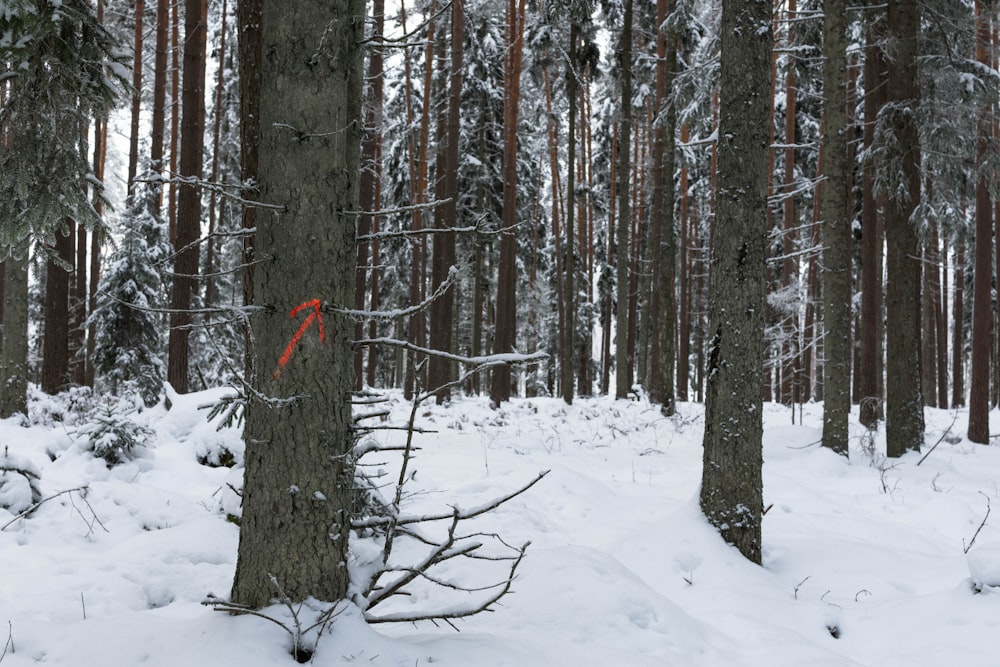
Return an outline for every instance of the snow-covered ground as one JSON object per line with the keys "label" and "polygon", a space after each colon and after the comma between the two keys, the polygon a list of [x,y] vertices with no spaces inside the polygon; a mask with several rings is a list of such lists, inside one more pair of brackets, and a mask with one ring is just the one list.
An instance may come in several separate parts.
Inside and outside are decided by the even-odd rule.
{"label": "snow-covered ground", "polygon": [[[1000,590],[985,584],[1000,584],[1000,449],[964,441],[967,414],[927,410],[927,451],[950,427],[950,434],[918,467],[919,454],[885,462],[883,436],[875,436],[875,453],[863,451],[864,430],[853,422],[850,463],[819,447],[821,406],[805,405],[804,425],[793,425],[789,410],[769,404],[765,411],[764,567],[753,566],[720,540],[698,511],[703,408],[684,403],[670,420],[644,401],[579,400],[569,408],[557,399],[517,400],[495,412],[477,398],[421,409],[419,447],[409,501],[417,511],[447,511],[450,505],[470,507],[517,488],[544,469],[552,472],[529,491],[478,521],[476,529],[499,533],[509,544],[531,543],[512,591],[493,612],[448,624],[365,625],[355,609],[342,611],[319,642],[312,664],[333,665],[492,667],[877,665],[1000,665]],[[0,664],[115,667],[207,665],[253,667],[294,664],[284,629],[261,618],[230,616],[199,604],[210,594],[228,596],[234,570],[238,528],[225,517],[233,508],[239,472],[198,463],[228,447],[240,452],[238,432],[209,425],[197,407],[220,395],[218,391],[179,397],[170,411],[159,405],[137,417],[157,433],[148,452],[111,470],[87,450],[69,415],[24,428],[15,420],[0,422],[4,460],[38,472],[43,497],[87,485],[88,491],[63,493],[0,531]],[[410,406],[393,394],[389,424],[404,424]],[[432,607],[434,597],[397,602],[397,609]],[[400,442],[400,431],[379,431],[372,436],[384,443]],[[986,516],[988,501],[995,507],[968,554],[963,552]],[[8,499],[27,492],[7,478]],[[399,455],[379,454],[390,474]],[[0,526],[15,516],[0,509]]]}

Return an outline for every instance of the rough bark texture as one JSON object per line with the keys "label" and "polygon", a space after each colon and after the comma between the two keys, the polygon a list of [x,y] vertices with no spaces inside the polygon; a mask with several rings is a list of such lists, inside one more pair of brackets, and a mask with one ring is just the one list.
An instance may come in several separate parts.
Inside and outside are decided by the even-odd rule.
{"label": "rough bark texture", "polygon": [[851,369],[851,258],[849,250],[850,223],[847,206],[848,172],[846,130],[846,95],[844,80],[846,64],[846,24],[844,0],[824,0],[824,123],[823,142],[825,147],[823,171],[826,178],[822,197],[824,250],[822,273],[824,305],[824,384],[825,392],[822,445],[844,456],[848,455],[848,420],[851,403],[850,387]]}
{"label": "rough bark texture", "polygon": [[722,0],[721,86],[715,233],[712,248],[710,330],[701,507],[709,521],[719,529],[724,539],[738,548],[750,561],[761,563],[762,475],[762,393],[766,272],[768,130],[770,123],[769,78],[772,43],[771,3]]}
{"label": "rough bark texture", "polygon": [[[653,152],[653,190],[651,254],[653,261],[653,285],[650,296],[653,330],[652,336],[649,390],[651,400],[660,404],[664,415],[669,416],[675,413],[675,389],[674,380],[676,349],[676,327],[677,311],[674,293],[676,241],[674,218],[674,137],[676,121],[676,109],[668,97],[672,89],[677,60],[674,34],[660,30],[657,35],[656,99],[660,117],[655,120]],[[668,0],[657,0],[657,23],[662,26],[666,19]]]}
{"label": "rough bark texture", "polygon": [[[434,209],[435,228],[446,230],[456,226],[458,219],[457,199],[460,195],[457,182],[459,156],[461,96],[463,81],[464,6],[461,0],[454,0],[452,7],[451,49],[448,104],[443,133],[438,135],[443,141],[438,164],[443,166],[436,189],[444,203]],[[452,351],[456,288],[452,286],[430,305],[430,348],[448,352]],[[432,286],[435,290],[448,279],[450,270],[456,263],[456,240],[453,232],[435,234],[432,261]],[[452,361],[433,355],[428,362],[428,377],[429,389],[435,390],[455,379]],[[450,389],[437,391],[436,400],[440,403],[450,398]]]}
{"label": "rough bark texture", "polygon": [[[970,380],[968,436],[970,441],[986,445],[989,441],[990,377],[990,360],[992,312],[991,293],[992,271],[992,202],[989,191],[988,175],[980,170],[975,189],[975,216],[971,376]],[[984,3],[976,1],[976,60],[989,67],[989,44],[990,40],[989,17]],[[980,113],[978,148],[978,157],[980,164],[987,153],[990,139],[991,125],[989,107],[985,104]]]}
{"label": "rough bark texture", "polygon": [[[178,194],[174,270],[171,292],[171,305],[167,378],[177,392],[187,392],[190,349],[189,330],[192,320],[190,310],[198,290],[198,276],[200,264],[199,238],[201,234],[201,189],[192,185],[181,185]],[[185,0],[185,36],[183,54],[182,117],[180,163],[180,176],[201,180],[203,175],[202,159],[205,124],[205,69],[207,34],[206,27],[206,0]]]}
{"label": "rough bark texture", "polygon": [[[383,98],[384,79],[383,74],[383,50],[380,42],[383,33],[384,17],[384,0],[374,0],[372,8],[372,27],[368,52],[367,81],[364,104],[364,122],[362,146],[362,166],[359,198],[360,210],[374,212],[381,207],[376,197],[381,175],[381,165],[379,159],[382,130]],[[372,267],[372,281],[375,280],[375,261],[369,262],[370,245],[368,239],[360,238],[370,234],[374,223],[373,215],[362,215],[357,222],[357,263],[355,285],[355,308],[362,311],[365,307],[369,283],[368,277],[369,263]],[[361,390],[364,379],[364,347],[358,346],[355,350],[354,368],[355,388]],[[364,337],[364,322],[357,322],[355,330],[356,340]],[[369,364],[372,365],[374,347],[369,347]]]}
{"label": "rough bark texture", "polygon": [[887,120],[895,134],[895,141],[888,151],[887,164],[897,166],[889,176],[892,191],[886,206],[886,235],[887,243],[886,266],[886,310],[887,330],[892,332],[887,345],[886,381],[887,389],[886,417],[887,455],[897,457],[910,450],[919,450],[923,440],[924,425],[919,366],[918,296],[920,287],[919,242],[911,217],[920,199],[921,188],[918,132],[914,112],[919,100],[916,66],[920,13],[916,0],[891,0],[888,4],[888,37],[896,47],[887,82],[887,104],[882,113],[890,114]]}
{"label": "rough bark texture", "polygon": [[[520,85],[525,4],[524,0],[509,0],[507,4],[507,46],[504,63],[504,102],[503,189],[502,226],[504,230],[500,243],[497,284],[494,353],[513,353],[516,339],[516,298],[517,276],[516,266],[517,230],[517,128],[519,116]],[[509,400],[511,393],[511,370],[509,365],[501,365],[493,370],[490,394],[491,400],[497,404]],[[479,257],[480,244],[477,239],[477,257]]]}
{"label": "rough bark texture", "polygon": [[[563,291],[564,315],[562,343],[560,351],[560,384],[561,396],[567,404],[572,404],[575,392],[574,358],[577,306],[575,285],[576,255],[574,239],[575,186],[577,95],[579,24],[571,18],[570,33],[570,43],[568,53],[566,94],[568,102],[567,160],[565,215],[565,240],[563,272]],[[629,0],[625,14],[629,17],[631,4]]]}
{"label": "rough bark texture", "polygon": [[[360,0],[298,0],[291,4],[267,0],[262,5],[261,127],[259,173],[261,200],[283,207],[258,213],[257,249],[262,261],[255,274],[255,295],[260,309],[253,317],[257,374],[254,385],[267,399],[254,399],[248,407],[245,433],[246,471],[241,532],[233,601],[255,607],[265,606],[276,594],[271,575],[293,601],[311,596],[328,601],[343,599],[347,590],[348,515],[353,478],[347,455],[354,442],[350,401],[353,373],[351,339],[354,326],[325,305],[353,304],[356,211],[358,195],[364,6]],[[290,318],[290,311],[314,298],[323,303],[323,338],[316,317],[294,347],[286,348],[298,328],[314,311],[311,307]],[[283,367],[278,365],[285,349],[292,351]]]}
{"label": "rough bark texture", "polygon": [[74,266],[74,248],[75,236],[68,227],[58,228],[54,230],[55,244],[49,250],[52,254],[47,261],[44,310],[45,325],[42,349],[43,353],[40,387],[45,393],[54,394],[66,388],[69,380],[69,349],[68,345],[69,325],[69,302],[70,272]]}
{"label": "rough bark texture", "polygon": [[[241,0],[237,3],[238,39],[238,54],[240,74],[240,150],[242,183],[252,185],[241,193],[245,199],[254,200],[259,196],[256,186],[258,175],[260,124],[261,9],[261,0]],[[242,274],[243,302],[246,306],[254,305],[254,283],[255,235],[248,232],[256,227],[257,209],[251,205],[242,208],[242,225],[245,235],[243,239],[243,257],[244,269]],[[251,329],[248,325],[244,330],[245,344],[245,377],[253,377],[253,350]]]}
{"label": "rough bark texture", "polygon": [[[881,339],[879,334],[882,320],[882,239],[877,201],[875,195],[875,168],[871,161],[866,161],[863,168],[862,210],[861,287],[860,402],[859,411],[861,423],[870,429],[876,429],[882,416],[881,367]],[[866,149],[870,149],[874,141],[875,119],[884,97],[882,84],[885,65],[884,54],[878,44],[879,33],[869,29],[864,68],[864,109],[865,123],[863,136]]]}
{"label": "rough bark texture", "polygon": [[28,248],[26,242],[20,252],[20,256],[12,255],[5,259],[3,306],[3,339],[2,362],[3,375],[0,387],[0,418],[6,418],[18,414],[27,415],[28,301]]}
{"label": "rough bark texture", "polygon": [[618,178],[617,190],[618,200],[616,251],[616,289],[617,295],[615,341],[616,398],[622,399],[627,397],[632,385],[627,339],[629,324],[630,281],[629,276],[629,229],[631,222],[630,197],[632,114],[631,102],[632,94],[631,64],[632,20],[632,1],[627,0],[624,15],[625,24],[622,35],[621,116],[618,138],[617,172]]}

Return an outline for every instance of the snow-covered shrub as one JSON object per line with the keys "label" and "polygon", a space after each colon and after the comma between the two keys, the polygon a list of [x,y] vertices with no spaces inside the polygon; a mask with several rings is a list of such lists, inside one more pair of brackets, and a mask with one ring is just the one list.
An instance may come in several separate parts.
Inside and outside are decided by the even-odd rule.
{"label": "snow-covered shrub", "polygon": [[20,514],[41,500],[41,492],[39,487],[40,477],[40,471],[27,459],[9,454],[6,449],[0,459],[0,508],[6,509],[15,514]]}
{"label": "snow-covered shrub", "polygon": [[103,458],[108,464],[114,466],[135,458],[137,451],[145,447],[155,435],[152,429],[138,422],[133,418],[141,409],[136,404],[136,399],[127,396],[120,398],[107,398],[95,407],[88,420],[74,430],[73,434],[84,442],[84,448],[93,452],[95,457]]}
{"label": "snow-covered shrub", "polygon": [[28,398],[28,405],[29,423],[33,425],[52,426],[57,424],[72,427],[87,419],[96,400],[93,391],[90,387],[70,387],[56,395],[50,395],[34,387],[29,387]]}

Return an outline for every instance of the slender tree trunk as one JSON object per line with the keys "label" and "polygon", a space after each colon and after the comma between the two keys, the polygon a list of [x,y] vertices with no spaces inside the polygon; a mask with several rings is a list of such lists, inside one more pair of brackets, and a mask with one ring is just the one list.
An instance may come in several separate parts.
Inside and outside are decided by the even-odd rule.
{"label": "slender tree trunk", "polygon": [[[690,340],[691,332],[691,254],[689,244],[694,236],[688,233],[688,167],[686,162],[682,162],[680,171],[679,194],[680,233],[679,238],[680,251],[679,255],[680,265],[678,282],[680,297],[678,322],[679,321],[676,392],[678,401],[688,401]],[[690,141],[688,124],[683,125],[680,138],[682,145]]]}
{"label": "slender tree trunk", "polygon": [[[258,180],[260,125],[260,76],[262,39],[261,32],[261,0],[241,0],[237,3],[238,45],[238,57],[240,72],[240,135],[241,181],[245,186],[241,194],[247,201],[259,199]],[[254,281],[256,252],[255,251],[256,208],[252,206],[243,206],[241,220],[243,236],[242,247],[242,289],[244,305],[249,306],[255,304]],[[251,328],[245,322],[244,327],[245,355],[244,364],[245,377],[250,378],[255,374],[255,345]]]}
{"label": "slender tree trunk", "polygon": [[889,0],[887,20],[889,38],[896,47],[887,82],[888,103],[882,112],[891,114],[887,119],[895,131],[895,154],[886,162],[902,165],[902,173],[892,177],[902,179],[905,194],[898,188],[889,200],[886,212],[887,264],[886,309],[887,326],[894,332],[887,352],[887,403],[886,420],[888,457],[898,457],[910,450],[919,450],[923,440],[924,426],[919,367],[918,303],[920,267],[919,263],[920,251],[916,231],[911,221],[912,214],[920,201],[921,189],[919,147],[916,119],[910,111],[919,101],[916,70],[918,32],[921,12],[915,0]]}
{"label": "slender tree trunk", "polygon": [[[285,400],[271,404],[256,400],[247,405],[245,482],[238,559],[232,593],[232,601],[255,608],[266,606],[278,595],[273,580],[293,602],[313,598],[334,603],[347,595],[349,516],[354,496],[353,471],[349,453],[355,442],[350,400],[353,377],[350,323],[320,303],[351,303],[354,271],[329,271],[330,266],[351,267],[355,259],[355,220],[351,212],[357,210],[361,133],[362,61],[364,4],[359,0],[298,0],[291,4],[267,0],[262,5],[262,52],[268,55],[261,63],[259,183],[262,200],[282,206],[282,210],[258,216],[257,251],[262,261],[255,272],[255,297],[262,308],[253,315],[258,373],[251,381],[262,395]],[[316,320],[287,357],[278,358],[298,325],[307,316]],[[338,128],[303,141],[288,128]],[[309,311],[289,317],[305,301]],[[338,16],[358,17],[352,21],[330,20]]]}
{"label": "slender tree trunk", "polygon": [[155,45],[153,97],[151,124],[150,162],[152,171],[157,175],[161,174],[163,166],[167,81],[167,60],[169,44],[170,18],[169,8],[171,0],[157,0],[157,15]]}
{"label": "slender tree trunk", "polygon": [[618,197],[616,267],[617,306],[616,315],[616,399],[625,399],[631,390],[632,378],[630,368],[628,337],[630,292],[631,282],[629,272],[629,230],[632,223],[632,213],[630,207],[631,186],[630,179],[632,170],[630,156],[632,137],[632,17],[632,0],[626,0],[624,14],[624,25],[621,40],[621,103],[618,139],[618,178],[617,191]]}
{"label": "slender tree trunk", "polygon": [[[214,119],[212,131],[212,146],[210,175],[209,180],[214,183],[218,181],[219,173],[221,129],[225,111],[223,107],[223,95],[226,69],[224,65],[226,60],[226,43],[228,4],[227,0],[222,0],[220,36],[218,51],[218,67],[214,96]],[[204,304],[206,308],[214,307],[218,298],[217,292],[216,261],[218,244],[216,238],[218,196],[211,190],[208,194],[208,216],[209,220],[208,233],[205,245],[204,280]]]}
{"label": "slender tree trunk", "polygon": [[[197,186],[186,184],[181,186],[178,195],[178,214],[176,228],[174,271],[171,289],[171,305],[167,377],[169,382],[176,391],[185,393],[190,389],[188,380],[190,353],[189,329],[193,321],[191,311],[198,288],[200,253],[198,241],[201,234],[201,190]],[[202,158],[205,124],[204,91],[207,36],[206,24],[207,0],[185,0],[185,26],[180,177],[201,180],[203,176]]]}
{"label": "slender tree trunk", "polygon": [[143,51],[144,15],[145,8],[144,0],[134,0],[134,26],[132,86],[131,115],[127,179],[128,194],[132,193],[138,165],[138,148],[140,121],[140,111],[142,92]]}
{"label": "slender tree trunk", "polygon": [[[381,166],[376,160],[380,152],[382,131],[383,93],[384,88],[382,39],[384,23],[384,0],[373,0],[371,43],[368,48],[368,60],[366,92],[364,103],[364,126],[362,144],[362,167],[360,185],[360,210],[373,213],[360,216],[357,223],[357,235],[363,238],[372,231],[374,212],[381,207],[375,196],[381,175]],[[360,237],[357,246],[357,255],[354,305],[357,310],[364,310],[368,288],[367,274],[369,269],[369,241]],[[354,361],[355,389],[360,390],[366,378],[363,365],[364,347],[356,346]],[[358,322],[355,326],[355,337],[360,340],[364,335],[364,323]],[[369,355],[376,348],[368,347]]]}
{"label": "slender tree trunk", "polygon": [[[793,29],[797,14],[797,0],[789,0],[786,14],[788,22],[787,46],[791,60],[786,70],[785,93],[786,110],[785,115],[784,187],[783,216],[784,228],[782,250],[784,257],[782,264],[783,287],[790,292],[794,287],[798,267],[793,255],[794,251],[793,236],[797,226],[795,192],[795,158],[797,99],[796,61],[790,52],[794,52]],[[798,374],[796,368],[799,357],[797,348],[798,322],[794,312],[782,312],[781,316],[784,322],[785,340],[781,366],[781,387],[782,403],[792,406],[798,397],[795,379]],[[831,103],[827,96],[827,104]]]}
{"label": "slender tree trunk", "polygon": [[[458,221],[457,202],[459,195],[457,180],[459,153],[464,30],[464,6],[462,0],[454,0],[452,5],[451,64],[447,118],[445,129],[443,152],[444,173],[437,176],[443,189],[443,201],[435,210],[435,227],[442,231],[455,227]],[[453,349],[452,339],[453,333],[456,288],[450,287],[431,304],[430,346],[434,349],[448,352]],[[436,290],[449,276],[449,272],[456,262],[456,242],[454,234],[445,232],[435,235],[433,251],[432,287]],[[435,356],[430,358],[428,365],[429,388],[435,390],[452,380],[452,362]],[[435,395],[439,404],[447,399],[450,391],[442,390]]]}
{"label": "slender tree trunk", "polygon": [[[180,56],[181,50],[179,9],[181,0],[172,0],[171,5],[171,28],[170,32],[171,50],[171,116],[169,146],[169,171],[171,175],[178,174],[178,144],[180,133],[180,122],[182,110],[181,91],[181,75]],[[176,247],[177,204],[179,184],[175,182],[170,187],[168,202],[168,232],[171,245]],[[250,0],[251,7],[260,0]]]}
{"label": "slender tree trunk", "polygon": [[[566,94],[568,101],[567,162],[565,214],[565,239],[563,275],[564,279],[564,346],[561,352],[561,396],[567,404],[571,404],[574,397],[574,358],[576,335],[577,302],[575,284],[576,260],[576,251],[574,239],[574,219],[576,204],[575,178],[577,102],[578,78],[578,54],[579,26],[575,19],[571,18],[567,70],[567,87]],[[630,17],[631,0],[627,0],[626,14]]]}
{"label": "slender tree trunk", "polygon": [[[869,429],[877,429],[882,414],[881,369],[881,349],[879,333],[882,316],[881,298],[882,294],[881,258],[882,252],[882,239],[879,221],[878,203],[875,194],[875,166],[867,160],[863,168],[862,207],[861,294],[860,401],[859,403],[860,422]],[[876,117],[884,98],[884,54],[878,43],[880,34],[870,27],[868,33],[864,70],[864,111],[865,121],[863,136],[865,148],[870,150],[874,143]]]}
{"label": "slender tree trunk", "polygon": [[[651,256],[654,261],[654,277],[651,295],[651,318],[654,328],[651,354],[650,399],[661,404],[663,415],[670,416],[675,412],[675,394],[674,377],[676,353],[676,334],[675,325],[677,313],[674,295],[676,241],[674,225],[674,137],[676,121],[676,109],[668,97],[672,89],[677,60],[676,55],[675,35],[661,29],[657,34],[657,57],[656,80],[657,119],[653,147],[653,174],[652,243]],[[657,24],[662,26],[667,18],[669,0],[657,0]]]}
{"label": "slender tree trunk", "polygon": [[[90,236],[89,274],[91,278],[88,287],[88,312],[94,312],[97,306],[98,284],[101,268],[101,253],[103,242],[102,233],[100,229],[95,228]],[[95,126],[95,133],[93,171],[98,181],[104,182],[107,140],[107,123],[100,120]],[[96,326],[93,322],[88,327],[86,346],[86,357],[85,384],[90,387],[94,386],[95,374],[93,359],[96,343]],[[93,204],[98,217],[102,217],[104,212],[102,198],[94,196]]]}
{"label": "slender tree trunk", "polygon": [[[517,130],[519,115],[520,85],[525,7],[525,0],[509,0],[507,4],[507,44],[504,62],[503,137],[503,203],[501,224],[503,231],[500,241],[496,299],[496,318],[494,353],[509,353],[514,351],[516,335],[516,300],[517,278],[516,258],[518,210],[517,205]],[[491,399],[497,405],[511,398],[511,370],[509,365],[500,365],[493,370],[490,392]]]}
{"label": "slender tree trunk", "polygon": [[745,3],[740,0],[722,0],[720,110],[716,235],[712,248],[710,339],[704,439],[704,460],[700,502],[707,519],[750,561],[761,564],[762,476],[762,396],[764,321],[763,317],[766,285],[767,189],[769,102],[760,92],[769,89],[769,63],[773,41],[770,3]]}
{"label": "slender tree trunk", "polygon": [[964,319],[965,249],[966,245],[962,236],[957,236],[954,242],[955,250],[954,279],[954,293],[952,307],[953,331],[952,360],[952,389],[951,408],[956,409],[965,406],[965,387],[964,348]]}
{"label": "slender tree trunk", "polygon": [[[988,176],[980,169],[989,149],[991,125],[991,109],[985,103],[980,110],[977,164],[980,168],[975,190],[975,251],[974,258],[971,381],[970,385],[968,439],[974,443],[989,444],[989,412],[990,358],[992,313],[991,292],[993,255],[992,238],[993,228],[992,213],[993,203],[990,196]],[[989,65],[990,34],[989,17],[992,13],[992,3],[977,1],[975,5],[976,13],[976,60],[985,66]]]}
{"label": "slender tree trunk", "polygon": [[844,0],[823,0],[824,28],[824,154],[823,227],[824,361],[824,411],[822,445],[846,457],[848,453],[848,421],[851,404],[850,384],[851,374],[851,260],[849,248],[850,221],[847,206],[848,173],[846,131],[846,96],[844,72],[846,68],[846,6]]}

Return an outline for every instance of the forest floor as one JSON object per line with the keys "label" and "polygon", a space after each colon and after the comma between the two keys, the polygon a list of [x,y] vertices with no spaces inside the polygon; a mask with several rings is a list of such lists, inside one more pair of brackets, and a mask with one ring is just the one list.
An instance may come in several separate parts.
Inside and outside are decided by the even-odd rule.
{"label": "forest floor", "polygon": [[[415,475],[407,486],[406,511],[418,513],[477,506],[526,484],[543,469],[552,471],[530,490],[476,521],[476,531],[498,534],[512,546],[531,541],[511,592],[492,612],[447,624],[366,625],[355,607],[341,609],[317,644],[312,664],[410,667],[785,666],[817,665],[984,666],[999,664],[1000,590],[983,584],[1000,584],[1000,446],[977,446],[964,439],[968,414],[927,409],[927,458],[914,452],[891,462],[884,459],[884,433],[870,434],[852,420],[850,461],[819,447],[822,405],[804,405],[802,426],[786,407],[765,405],[763,567],[753,566],[720,539],[698,511],[703,407],[685,402],[671,419],[646,402],[580,399],[570,407],[555,399],[516,399],[496,412],[482,398],[420,408],[417,425],[436,432],[416,434]],[[112,468],[91,455],[71,413],[55,401],[34,401],[32,423],[0,422],[4,458],[37,469],[43,497],[86,486],[50,499],[24,520],[0,508],[0,601],[0,663],[2,667],[271,666],[293,664],[286,630],[262,618],[222,614],[200,603],[210,594],[228,597],[235,566],[238,531],[225,512],[237,513],[241,470],[199,464],[229,449],[242,458],[238,430],[209,424],[199,407],[222,394],[214,391],[178,397],[169,411],[162,404],[135,417],[156,432],[149,447],[132,460]],[[428,587],[377,612],[404,613],[456,604],[455,592]],[[494,583],[506,564],[484,561],[484,569],[456,562],[442,577],[469,585]],[[410,406],[397,394],[390,394],[391,415],[382,425],[405,425]],[[395,480],[400,454],[384,452],[367,455]],[[387,430],[369,435],[381,444],[399,444],[406,434]],[[377,546],[372,540],[357,540],[353,568]],[[0,498],[16,501],[19,487],[7,476]],[[418,549],[401,546],[393,556],[420,558]],[[271,612],[288,623],[289,615],[279,606]],[[993,411],[994,432],[1000,432],[1000,413]]]}

